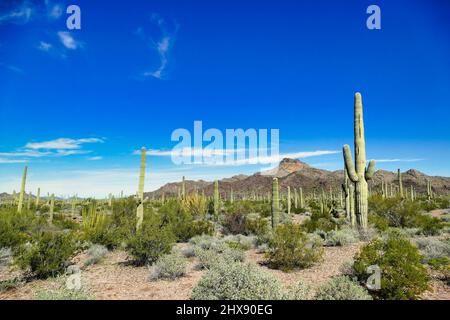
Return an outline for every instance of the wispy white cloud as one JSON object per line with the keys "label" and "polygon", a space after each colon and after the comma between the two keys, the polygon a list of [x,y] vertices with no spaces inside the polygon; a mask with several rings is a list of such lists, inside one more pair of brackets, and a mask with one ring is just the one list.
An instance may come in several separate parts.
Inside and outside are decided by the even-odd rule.
{"label": "wispy white cloud", "polygon": [[425,160],[426,159],[418,158],[412,159],[376,159],[375,161],[379,163],[383,163],[400,162],[416,162]]}
{"label": "wispy white cloud", "polygon": [[61,150],[66,149],[80,149],[82,144],[91,143],[103,143],[105,140],[98,138],[86,138],[78,139],[62,138],[41,142],[30,142],[26,144],[25,149],[59,149]]}
{"label": "wispy white cloud", "polygon": [[88,160],[91,161],[98,161],[103,159],[103,157],[101,156],[92,156],[94,157],[89,157]]}
{"label": "wispy white cloud", "polygon": [[52,44],[49,43],[44,41],[40,41],[39,46],[38,44],[37,48],[42,51],[48,52],[53,48]]}
{"label": "wispy white cloud", "polygon": [[27,161],[32,158],[53,157],[62,157],[74,155],[78,155],[91,153],[93,151],[81,149],[84,144],[97,143],[103,143],[105,139],[95,138],[69,139],[70,138],[60,138],[54,140],[39,142],[28,142],[23,148],[10,152],[0,152],[0,157],[6,157],[2,163],[18,163],[16,162],[5,162],[8,161],[18,161],[14,158],[22,158],[22,162]]}
{"label": "wispy white cloud", "polygon": [[54,19],[58,19],[62,16],[63,12],[63,8],[62,5],[58,4],[53,4],[49,2],[51,1],[46,1],[47,9],[47,14],[49,18]]}
{"label": "wispy white cloud", "polygon": [[146,36],[142,28],[137,29],[137,33],[146,43],[150,44],[151,48],[157,52],[160,60],[159,67],[155,70],[143,72],[143,77],[153,77],[159,79],[165,79],[167,75],[166,69],[168,68],[170,50],[173,48],[175,42],[178,26],[175,26],[175,32],[169,32],[166,24],[165,20],[158,15],[153,14],[151,20],[152,23],[157,25],[160,31],[161,35],[159,39],[155,41],[155,40]]}
{"label": "wispy white cloud", "polygon": [[[216,162],[210,161],[206,161],[194,164],[205,164],[209,166],[222,166],[235,165],[239,166],[253,164],[272,164],[280,161],[285,158],[297,159],[328,155],[340,153],[342,151],[332,150],[326,150],[306,151],[287,153],[283,153],[271,155],[262,155],[246,157],[246,154],[257,154],[257,150],[253,150],[254,152],[250,152],[251,150],[247,149],[211,149],[191,148],[187,147],[182,149],[172,150],[166,150],[150,149],[145,153],[149,156],[164,157],[190,157],[201,156],[205,159],[210,158],[216,158],[221,156],[225,157],[228,155],[236,156],[236,160],[230,162],[226,161],[220,161]],[[141,151],[136,149],[132,154],[139,155]],[[258,152],[267,151],[267,149],[263,150],[259,150]]]}
{"label": "wispy white cloud", "polygon": [[10,159],[0,158],[0,164],[10,164],[25,163],[29,161],[25,159]]}
{"label": "wispy white cloud", "polygon": [[7,23],[24,24],[30,21],[35,12],[34,6],[31,2],[27,1],[23,1],[14,7],[10,8],[5,12],[0,12],[0,24]]}
{"label": "wispy white cloud", "polygon": [[20,68],[13,65],[6,64],[4,63],[0,63],[0,67],[4,68],[13,72],[21,74],[24,74],[24,71]]}
{"label": "wispy white cloud", "polygon": [[84,44],[81,42],[75,39],[73,35],[69,32],[63,31],[59,31],[57,34],[61,43],[62,43],[64,47],[70,50],[74,50],[78,49],[83,48]]}

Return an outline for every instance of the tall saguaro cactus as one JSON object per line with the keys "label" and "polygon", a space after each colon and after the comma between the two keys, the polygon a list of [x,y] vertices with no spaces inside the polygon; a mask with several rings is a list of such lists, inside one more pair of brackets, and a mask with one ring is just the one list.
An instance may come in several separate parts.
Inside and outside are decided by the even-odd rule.
{"label": "tall saguaro cactus", "polygon": [[19,199],[17,211],[20,213],[22,210],[24,198],[26,182],[27,172],[27,165],[26,167],[25,165],[22,179],[21,190],[19,195]]}
{"label": "tall saguaro cactus", "polygon": [[144,184],[145,180],[146,160],[146,151],[145,147],[142,147],[141,151],[140,172],[139,180],[138,195],[137,219],[136,229],[138,230],[141,226],[143,221],[144,211]]}
{"label": "tall saguaro cactus", "polygon": [[49,218],[49,222],[51,223],[53,222],[54,206],[54,194],[52,194],[50,200],[50,205]]}
{"label": "tall saguaro cactus", "polygon": [[291,190],[289,185],[287,188],[287,212],[290,216],[291,210]]}
{"label": "tall saguaro cactus", "polygon": [[346,168],[344,168],[344,182],[342,185],[342,190],[344,191],[345,197],[345,204],[346,216],[347,220],[351,223],[352,226],[355,226],[356,222],[356,218],[354,208],[355,208],[354,203],[354,188],[353,184],[349,181],[348,173]]}
{"label": "tall saguaro cactus", "polygon": [[363,113],[361,93],[356,93],[354,99],[354,132],[355,164],[353,161],[350,148],[348,145],[344,145],[343,150],[345,164],[350,180],[355,184],[355,212],[359,228],[366,229],[368,225],[368,186],[367,181],[371,179],[375,172],[375,161],[372,159],[366,169],[366,158],[365,141]]}
{"label": "tall saguaro cactus", "polygon": [[274,177],[272,185],[272,205],[271,218],[272,228],[275,229],[278,224],[279,220],[279,213],[280,209],[279,202],[279,192],[278,179]]}
{"label": "tall saguaro cactus", "polygon": [[36,205],[36,208],[38,208],[40,200],[40,188],[38,188],[37,193],[35,205]]}
{"label": "tall saguaro cactus", "polygon": [[299,191],[300,203],[300,208],[305,208],[305,204],[303,195],[303,191],[301,187],[300,187]]}
{"label": "tall saguaro cactus", "polygon": [[213,200],[214,210],[214,214],[215,218],[218,218],[219,214],[219,195],[219,191],[218,180],[215,180],[214,185]]}
{"label": "tall saguaro cactus", "polygon": [[402,179],[402,175],[400,169],[398,169],[398,173],[397,171],[398,177],[399,189],[400,197],[403,198],[404,198],[404,193]]}

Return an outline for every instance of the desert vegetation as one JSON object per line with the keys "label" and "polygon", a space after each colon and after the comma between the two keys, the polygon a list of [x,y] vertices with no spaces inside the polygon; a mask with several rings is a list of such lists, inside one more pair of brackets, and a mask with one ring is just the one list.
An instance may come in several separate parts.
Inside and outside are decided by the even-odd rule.
{"label": "desert vegetation", "polygon": [[[36,196],[26,193],[27,166],[24,171],[20,193],[2,198],[0,209],[0,299],[7,299],[213,299],[279,299],[294,300],[449,299],[450,250],[449,195],[433,193],[433,185],[428,180],[425,192],[404,188],[401,171],[395,187],[383,181],[375,188],[368,183],[375,175],[375,162],[366,163],[361,95],[355,97],[355,164],[352,159],[350,147],[346,145],[343,150],[345,167],[341,190],[326,191],[321,187],[308,189],[295,184],[283,188],[276,176],[271,181],[269,193],[247,193],[222,187],[219,181],[211,182],[212,192],[205,194],[204,190],[189,190],[189,183],[183,176],[175,193],[169,194],[145,194],[146,150],[142,149],[139,186],[135,196],[107,196],[104,200],[80,198],[62,199],[50,194],[43,198],[38,190]],[[82,287],[72,289],[66,285],[74,274],[80,274]],[[371,285],[374,273],[370,271],[375,265],[380,274],[380,288]]]}

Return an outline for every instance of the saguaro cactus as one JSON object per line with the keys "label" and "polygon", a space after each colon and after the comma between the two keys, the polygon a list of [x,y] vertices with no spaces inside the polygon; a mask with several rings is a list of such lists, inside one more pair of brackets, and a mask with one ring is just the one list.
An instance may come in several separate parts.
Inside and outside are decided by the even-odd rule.
{"label": "saguaro cactus", "polygon": [[353,161],[350,148],[348,145],[344,145],[343,150],[345,164],[350,180],[355,184],[355,212],[359,228],[366,229],[368,225],[368,186],[367,181],[371,179],[375,172],[375,160],[370,161],[366,170],[366,159],[365,140],[363,116],[362,99],[360,93],[356,93],[354,99],[354,129],[355,165]]}
{"label": "saguaro cactus", "polygon": [[298,193],[296,188],[294,188],[294,208],[297,209],[298,207]]}
{"label": "saguaro cactus", "polygon": [[213,203],[214,207],[214,214],[215,218],[218,218],[219,214],[220,199],[219,198],[219,190],[218,181],[217,179],[214,183]]}
{"label": "saguaro cactus", "polygon": [[52,194],[50,200],[50,206],[49,217],[49,221],[51,224],[53,220],[54,208],[54,194]]}
{"label": "saguaro cactus", "polygon": [[300,206],[300,208],[305,208],[305,204],[303,195],[303,191],[301,187],[299,190]]}
{"label": "saguaro cactus", "polygon": [[141,226],[143,221],[144,211],[144,184],[145,180],[146,160],[146,151],[145,147],[142,147],[141,151],[140,172],[139,180],[138,195],[137,219],[136,229],[138,230]]}
{"label": "saguaro cactus", "polygon": [[345,204],[346,216],[347,220],[351,223],[352,226],[355,226],[356,222],[356,218],[354,208],[355,208],[354,203],[354,188],[353,184],[349,181],[348,173],[346,168],[344,168],[344,182],[342,185],[342,190],[344,191],[345,197]]}
{"label": "saguaro cactus", "polygon": [[36,209],[39,205],[40,199],[40,188],[38,188],[37,193],[35,205],[36,205]]}
{"label": "saguaro cactus", "polygon": [[230,194],[230,203],[233,203],[234,201],[233,189],[231,187]]}
{"label": "saguaro cactus", "polygon": [[400,197],[403,198],[404,198],[404,193],[402,179],[402,175],[400,169],[398,169],[397,174],[398,175],[399,189]]}
{"label": "saguaro cactus", "polygon": [[22,210],[24,198],[26,182],[27,172],[27,166],[25,166],[24,169],[22,180],[20,195],[19,194],[19,199],[17,211],[20,213]]}
{"label": "saguaro cactus", "polygon": [[275,229],[278,224],[279,220],[279,213],[280,209],[279,204],[279,194],[278,179],[274,177],[272,185],[272,203],[271,220],[272,228]]}
{"label": "saguaro cactus", "polygon": [[289,185],[287,188],[287,212],[290,216],[291,210],[291,191]]}
{"label": "saguaro cactus", "polygon": [[183,176],[182,179],[182,185],[181,196],[183,200],[186,199],[186,189],[185,180],[185,176]]}

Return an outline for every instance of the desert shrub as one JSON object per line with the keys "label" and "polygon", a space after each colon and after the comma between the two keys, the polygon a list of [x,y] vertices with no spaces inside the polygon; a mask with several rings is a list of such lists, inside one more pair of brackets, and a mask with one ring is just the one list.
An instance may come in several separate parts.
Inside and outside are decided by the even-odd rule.
{"label": "desert shrub", "polygon": [[311,300],[313,296],[313,292],[310,286],[306,284],[301,281],[300,281],[287,288],[288,289],[284,291],[282,300]]}
{"label": "desert shrub", "polygon": [[75,230],[79,228],[79,224],[72,220],[71,218],[67,217],[63,214],[54,214],[52,223],[57,227],[61,229]]}
{"label": "desert shrub", "polygon": [[321,259],[323,251],[321,247],[316,243],[309,243],[307,235],[303,233],[300,226],[296,225],[281,225],[276,228],[272,239],[269,244],[269,251],[265,254],[269,264],[272,268],[280,269],[287,271],[297,268],[305,268],[310,266]]}
{"label": "desert shrub", "polygon": [[316,293],[315,298],[317,300],[373,300],[369,294],[366,289],[361,286],[356,282],[351,280],[348,276],[338,276],[333,278],[326,283],[319,287]]}
{"label": "desert shrub", "polygon": [[30,240],[33,233],[38,231],[46,225],[45,219],[41,217],[37,217],[33,212],[24,210],[20,213],[18,213],[16,208],[0,209],[0,248],[7,247],[14,248]]}
{"label": "desert shrub", "polygon": [[182,249],[180,253],[181,253],[182,256],[186,258],[190,258],[195,256],[195,251],[193,246],[189,246],[187,247]]}
{"label": "desert shrub", "polygon": [[427,263],[428,261],[445,257],[450,257],[450,240],[442,241],[437,239],[429,238],[418,238],[414,241],[423,257],[423,262]]}
{"label": "desert shrub", "polygon": [[373,223],[379,230],[386,231],[386,223],[389,227],[406,228],[417,228],[421,229],[421,233],[427,235],[437,235],[445,225],[441,220],[422,213],[422,207],[421,202],[415,201],[403,200],[399,197],[395,198],[383,198],[379,195],[376,195],[369,198],[369,206],[372,217],[369,215],[371,223]]}
{"label": "desert shrub", "polygon": [[359,234],[356,230],[348,228],[343,228],[345,229],[331,231],[326,234],[325,243],[326,246],[344,246],[349,244],[354,243],[359,241]]}
{"label": "desert shrub", "polygon": [[252,236],[246,236],[238,234],[239,235],[228,236],[224,237],[222,241],[223,241],[228,244],[231,248],[243,250],[248,250],[252,248],[256,243],[256,237]]}
{"label": "desert shrub", "polygon": [[127,244],[127,249],[135,259],[135,264],[142,265],[146,263],[152,264],[157,261],[159,257],[170,252],[176,240],[176,238],[172,231],[171,227],[163,224],[160,218],[154,215],[151,215],[144,220],[140,229],[132,236]]}
{"label": "desert shrub", "polygon": [[214,267],[207,271],[200,280],[192,292],[191,299],[196,300],[263,300],[280,299],[282,296],[282,286],[278,279],[274,276],[260,269],[255,265],[247,263],[237,262],[229,262],[214,265]]}
{"label": "desert shrub", "polygon": [[408,239],[398,233],[391,232],[386,239],[375,239],[363,247],[360,252],[355,258],[354,269],[358,279],[362,282],[366,282],[369,275],[366,271],[369,266],[376,265],[381,269],[381,289],[372,292],[374,297],[384,299],[414,299],[428,288],[428,278],[427,273],[424,267],[421,263],[422,258],[417,247],[410,243]]}
{"label": "desert shrub", "polygon": [[76,246],[71,233],[64,233],[42,232],[34,237],[31,243],[27,245],[27,244],[21,246],[14,251],[14,258],[19,267],[25,270],[29,270],[31,274],[39,278],[45,278],[57,275],[64,271],[65,263],[75,254]]}
{"label": "desert shrub", "polygon": [[187,260],[178,253],[176,252],[160,257],[152,268],[150,276],[150,280],[166,279],[173,280],[180,277],[184,276],[186,273],[187,264]]}
{"label": "desert shrub", "polygon": [[0,293],[3,292],[13,289],[15,289],[23,285],[25,282],[23,279],[19,278],[16,277],[16,278],[9,279],[1,281],[0,282]]}
{"label": "desert shrub", "polygon": [[86,292],[82,290],[72,290],[62,287],[57,289],[53,289],[39,290],[34,293],[33,299],[36,300],[94,300],[93,296]]}
{"label": "desert shrub", "polygon": [[110,217],[110,222],[109,227],[114,238],[116,246],[128,241],[130,235],[134,234],[136,225],[136,202],[132,197],[115,201],[112,209],[112,213]]}
{"label": "desert shrub", "polygon": [[245,258],[245,254],[242,250],[230,248],[227,244],[221,242],[212,246],[208,249],[196,248],[194,249],[195,255],[198,259],[198,263],[197,267],[203,269],[208,269],[218,264],[223,264],[234,261],[238,262],[242,262]]}
{"label": "desert shrub", "polygon": [[11,248],[0,248],[0,267],[4,266],[8,266],[12,260],[12,253]]}
{"label": "desert shrub", "polygon": [[200,235],[194,237],[189,240],[189,243],[193,245],[202,249],[209,249],[216,245],[220,242],[219,238],[211,236],[212,235]]}
{"label": "desert shrub", "polygon": [[263,236],[269,232],[269,221],[265,218],[262,217],[258,215],[254,215],[250,214],[247,216],[246,223],[246,235],[248,235]]}
{"label": "desert shrub", "polygon": [[372,227],[368,227],[367,229],[360,229],[359,232],[359,239],[362,241],[369,241],[373,239],[378,236],[378,231],[376,228]]}
{"label": "desert shrub", "polygon": [[246,215],[248,214],[241,212],[233,212],[231,213],[227,213],[222,216],[220,221],[223,228],[224,233],[227,234],[246,234],[247,230],[247,226],[246,223],[247,219]]}
{"label": "desert shrub", "polygon": [[82,208],[82,224],[83,240],[85,240],[95,244],[103,245],[111,249],[117,245],[117,238],[113,232],[113,228],[111,224],[110,218],[105,214],[107,213],[98,212],[95,201],[86,208]]}
{"label": "desert shrub", "polygon": [[96,244],[94,244],[88,249],[87,254],[88,257],[84,264],[87,266],[94,264],[96,264],[101,261],[108,252],[108,249],[104,246]]}
{"label": "desert shrub", "polygon": [[208,234],[214,234],[215,230],[212,222],[205,219],[204,214],[200,215],[196,213],[197,219],[195,218],[190,209],[186,209],[179,201],[174,200],[170,200],[159,208],[159,213],[162,221],[166,224],[170,225],[171,228],[178,241],[187,241],[191,238],[197,235]]}
{"label": "desert shrub", "polygon": [[337,220],[333,217],[331,208],[326,209],[322,210],[316,206],[318,206],[316,202],[311,202],[310,204],[312,207],[312,213],[310,219],[303,221],[302,227],[307,233],[311,233],[317,230],[322,230],[327,232],[330,231],[335,230],[338,225]]}

